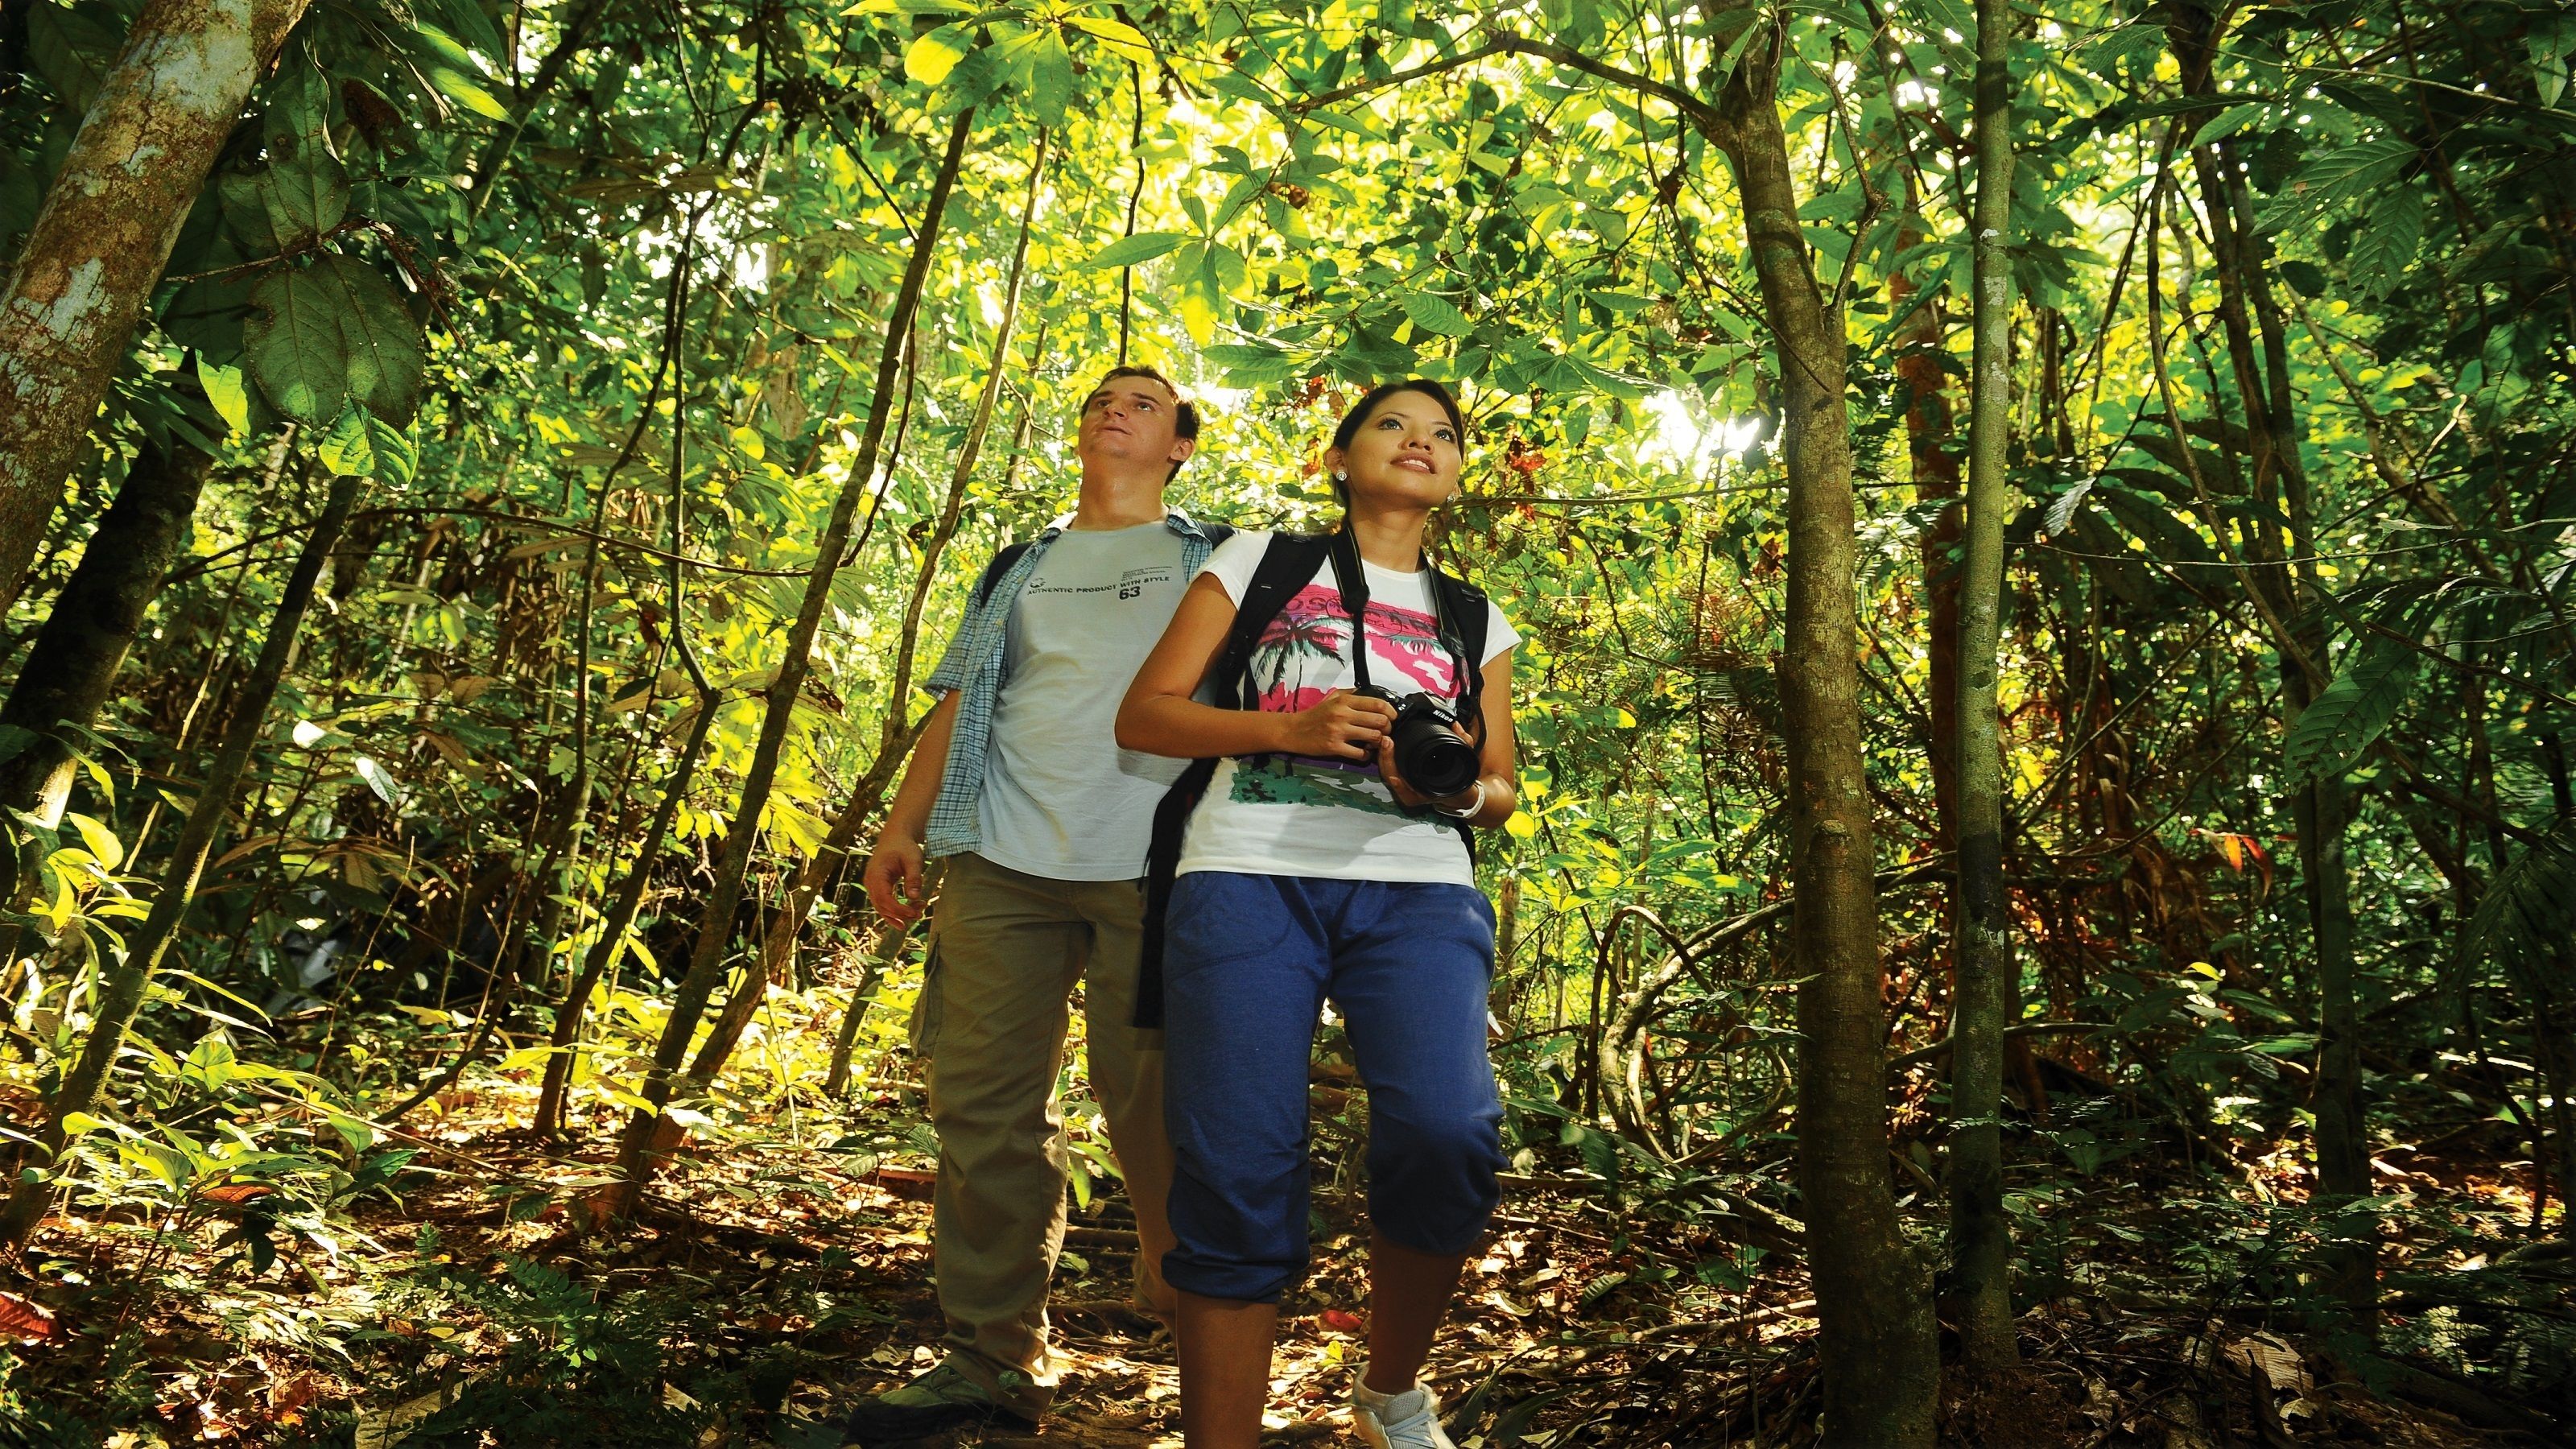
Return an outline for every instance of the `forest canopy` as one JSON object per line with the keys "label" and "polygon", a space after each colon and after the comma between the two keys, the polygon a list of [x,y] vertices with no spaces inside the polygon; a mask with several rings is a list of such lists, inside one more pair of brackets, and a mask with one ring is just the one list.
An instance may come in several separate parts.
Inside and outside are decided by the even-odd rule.
{"label": "forest canopy", "polygon": [[[1433,519],[1433,552],[1516,622],[1520,808],[1476,852],[1499,923],[1491,1006],[1511,1192],[1441,1368],[1462,1445],[2555,1441],[2576,1421],[2576,394],[2576,17],[2540,0],[2192,0],[1176,4],[847,0],[6,0],[0,6],[0,907],[0,1127],[8,1138],[0,1440],[35,1443],[785,1443],[912,1364],[933,1143],[907,1032],[926,944],[870,911],[858,874],[933,697],[922,687],[990,558],[1072,508],[1077,409],[1110,366],[1158,367],[1206,419],[1168,496],[1200,519],[1311,530],[1340,516],[1322,455],[1344,407],[1379,380],[1445,381],[1471,421],[1462,496]],[[1078,1214],[1058,1299],[1091,1306],[1093,1396],[1065,1435],[1123,1447],[1174,1432],[1167,1369],[1088,1275],[1137,1244],[1077,1052],[1063,1073]],[[1368,1097],[1329,1028],[1315,1062],[1318,1241],[1352,1249]],[[1341,1259],[1307,1289],[1287,1381],[1319,1384],[1353,1338]]]}

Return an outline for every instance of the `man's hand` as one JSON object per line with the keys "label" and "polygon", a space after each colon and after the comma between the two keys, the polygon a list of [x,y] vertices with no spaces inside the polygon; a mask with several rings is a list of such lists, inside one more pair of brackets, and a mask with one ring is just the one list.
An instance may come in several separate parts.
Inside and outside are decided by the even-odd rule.
{"label": "man's hand", "polygon": [[1281,752],[1311,757],[1364,761],[1375,756],[1395,717],[1395,708],[1381,699],[1336,689],[1308,709],[1282,715]]}
{"label": "man's hand", "polygon": [[864,869],[863,883],[870,902],[881,917],[900,926],[909,925],[923,914],[924,847],[921,841],[890,833],[879,840]]}

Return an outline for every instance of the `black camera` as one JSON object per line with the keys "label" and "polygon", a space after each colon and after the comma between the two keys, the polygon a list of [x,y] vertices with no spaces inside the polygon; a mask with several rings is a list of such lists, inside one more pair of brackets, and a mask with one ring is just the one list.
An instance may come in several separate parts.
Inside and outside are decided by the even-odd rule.
{"label": "black camera", "polygon": [[1390,728],[1395,768],[1412,788],[1430,798],[1446,797],[1472,787],[1481,773],[1479,751],[1460,733],[1458,715],[1439,699],[1421,692],[1400,696],[1380,686],[1353,689],[1354,694],[1384,701],[1396,709],[1396,717]]}

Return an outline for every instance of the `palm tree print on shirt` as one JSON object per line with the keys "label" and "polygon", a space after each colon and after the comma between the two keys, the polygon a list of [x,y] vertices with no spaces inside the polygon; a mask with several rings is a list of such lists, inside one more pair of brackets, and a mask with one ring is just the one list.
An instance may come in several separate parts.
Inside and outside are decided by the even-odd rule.
{"label": "palm tree print on shirt", "polygon": [[[1249,664],[1260,710],[1289,713],[1308,708],[1328,694],[1341,676],[1349,643],[1349,617],[1337,588],[1311,583],[1287,601],[1256,642]],[[1332,805],[1385,814],[1404,814],[1380,780],[1375,763],[1301,756],[1282,756],[1262,769],[1236,767],[1229,798],[1239,803]],[[1366,606],[1373,681],[1399,695],[1419,691],[1453,703],[1458,695],[1457,661],[1440,641],[1434,617],[1423,612],[1372,601]],[[1391,666],[1400,678],[1382,677]]]}

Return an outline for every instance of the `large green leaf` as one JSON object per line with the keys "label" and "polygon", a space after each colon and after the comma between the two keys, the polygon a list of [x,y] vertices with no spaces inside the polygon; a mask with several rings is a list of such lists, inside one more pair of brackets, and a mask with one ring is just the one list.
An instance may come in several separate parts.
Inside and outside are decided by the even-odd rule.
{"label": "large green leaf", "polygon": [[304,245],[336,228],[346,215],[350,196],[349,176],[339,159],[317,145],[307,144],[291,156],[272,163],[258,178],[257,193],[280,251]]}
{"label": "large green leaf", "polygon": [[966,26],[950,25],[927,32],[916,38],[906,50],[904,64],[906,78],[918,84],[936,86],[944,81],[972,47],[972,30]]}
{"label": "large green leaf", "polygon": [[326,254],[309,267],[285,267],[263,279],[251,295],[252,315],[244,330],[244,351],[252,374],[271,403],[289,417],[316,427],[334,421],[349,402],[358,401],[389,421],[406,422],[416,406],[425,362],[419,333],[398,292],[382,275],[352,258]]}
{"label": "large green leaf", "polygon": [[1299,369],[1296,358],[1288,352],[1263,344],[1240,345],[1229,344],[1207,347],[1201,354],[1207,360],[1224,368],[1228,385],[1250,387],[1281,382],[1295,375]]}
{"label": "large green leaf", "polygon": [[1092,268],[1107,268],[1131,266],[1167,254],[1192,239],[1185,234],[1164,232],[1145,232],[1125,237],[1105,247],[1085,264]]}
{"label": "large green leaf", "polygon": [[2414,257],[2423,236],[2425,216],[2422,200],[2414,187],[2399,185],[2387,187],[2375,197],[2352,240],[2348,259],[2356,276],[2383,295],[2397,286],[2404,265]]}
{"label": "large green leaf", "polygon": [[1418,329],[1446,336],[1462,336],[1473,330],[1473,324],[1454,304],[1436,295],[1423,292],[1406,292],[1400,302],[1406,315]]}
{"label": "large green leaf", "polygon": [[1053,126],[1061,123],[1074,90],[1075,80],[1072,59],[1060,32],[1050,28],[1039,32],[1030,57],[1029,92],[1037,118],[1042,124]]}
{"label": "large green leaf", "polygon": [[87,112],[122,46],[122,37],[108,6],[97,5],[65,9],[49,3],[24,7],[27,48],[37,73],[74,116]]}
{"label": "large green leaf", "polygon": [[448,34],[432,25],[415,23],[408,36],[412,46],[412,59],[421,76],[439,92],[476,113],[495,120],[510,120],[509,108],[495,94],[472,56]]}
{"label": "large green leaf", "polygon": [[2412,689],[2418,656],[2403,644],[2375,637],[2349,655],[2343,670],[2301,714],[2284,743],[2285,774],[2290,785],[2348,770],[2388,726]]}
{"label": "large green leaf", "polygon": [[345,410],[316,450],[321,461],[336,474],[369,477],[398,487],[411,481],[417,464],[417,450],[407,433],[354,403]]}
{"label": "large green leaf", "polygon": [[340,317],[350,359],[349,384],[351,392],[382,418],[407,423],[417,406],[425,364],[420,331],[397,287],[380,272],[348,257],[325,257],[323,266],[337,273],[350,304]]}
{"label": "large green leaf", "polygon": [[244,328],[244,354],[253,377],[279,412],[299,422],[317,426],[337,417],[349,398],[349,360],[337,314],[348,302],[334,275],[319,267],[283,268],[265,277],[252,291],[252,313]]}
{"label": "large green leaf", "polygon": [[2362,198],[2378,188],[2396,180],[2419,153],[2413,143],[2399,137],[2385,136],[2327,152],[2310,160],[2297,171],[2264,220],[2268,231],[2303,213]]}

